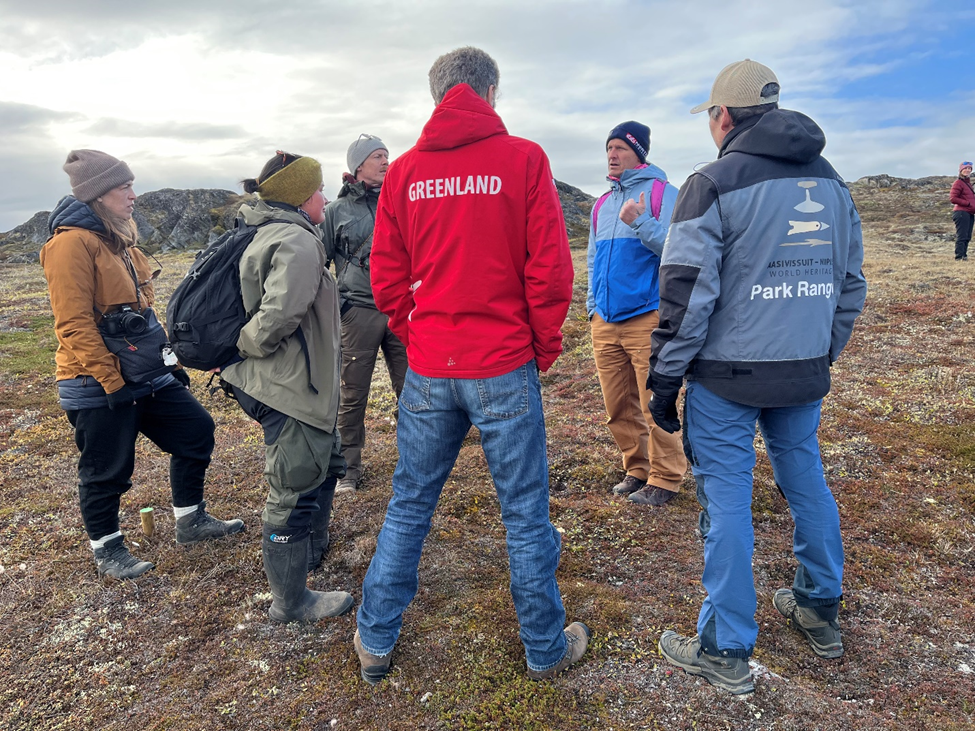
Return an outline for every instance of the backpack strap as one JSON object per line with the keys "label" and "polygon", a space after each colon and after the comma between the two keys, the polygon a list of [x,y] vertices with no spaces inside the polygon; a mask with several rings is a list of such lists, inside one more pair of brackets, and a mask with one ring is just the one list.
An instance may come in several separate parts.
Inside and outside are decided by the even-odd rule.
{"label": "backpack strap", "polygon": [[592,212],[592,225],[593,231],[595,231],[598,223],[598,214],[600,209],[612,192],[608,191],[599,198],[594,204]]}
{"label": "backpack strap", "polygon": [[664,194],[667,183],[657,177],[653,183],[651,194],[650,208],[652,216],[659,221]]}
{"label": "backpack strap", "polygon": [[[653,217],[659,221],[663,199],[667,184],[666,181],[655,178],[652,187],[650,205],[650,212]],[[611,190],[601,196],[594,204],[592,212],[592,227],[595,232],[598,221],[598,214],[600,209],[611,193]]]}

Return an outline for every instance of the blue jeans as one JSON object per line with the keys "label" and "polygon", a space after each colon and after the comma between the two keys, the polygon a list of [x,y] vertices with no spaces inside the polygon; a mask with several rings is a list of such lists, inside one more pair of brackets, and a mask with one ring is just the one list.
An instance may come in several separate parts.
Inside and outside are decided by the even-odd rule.
{"label": "blue jeans", "polygon": [[792,549],[799,564],[792,587],[798,604],[831,615],[841,599],[844,557],[836,502],[825,481],[817,436],[822,400],[796,406],[769,408],[752,407],[724,399],[694,381],[687,385],[685,426],[696,463],[695,468],[710,521],[704,548],[705,565],[702,582],[708,594],[699,613],[698,630],[704,650],[708,654],[742,658],[751,656],[759,629],[754,619],[757,604],[752,565],[754,538],[751,509],[753,477],[755,424],[759,424],[776,481],[788,503],[795,525]]}
{"label": "blue jeans", "polygon": [[418,587],[418,568],[421,552],[439,496],[472,423],[480,431],[481,443],[494,482],[507,535],[511,591],[530,670],[543,671],[558,664],[568,648],[563,633],[565,614],[555,574],[560,559],[560,537],[549,519],[549,491],[545,428],[537,366],[533,360],[509,373],[487,379],[455,379],[423,377],[408,369],[401,397],[397,436],[399,459],[392,480],[393,493],[365,580],[357,621],[363,647],[375,656],[391,652],[399,636],[403,613],[413,599]]}

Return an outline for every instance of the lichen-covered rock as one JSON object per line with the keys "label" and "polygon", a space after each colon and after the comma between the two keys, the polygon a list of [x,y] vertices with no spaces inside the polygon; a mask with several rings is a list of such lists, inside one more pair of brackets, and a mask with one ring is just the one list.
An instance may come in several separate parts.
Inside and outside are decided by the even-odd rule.
{"label": "lichen-covered rock", "polygon": [[571,240],[589,236],[589,218],[595,198],[581,190],[565,183],[556,180],[555,182],[564,214],[568,236]]}
{"label": "lichen-covered rock", "polygon": [[138,225],[141,244],[152,251],[204,248],[211,239],[211,232],[215,229],[224,230],[232,225],[233,218],[242,201],[250,198],[225,190],[203,189],[185,190],[164,189],[146,193],[138,197],[133,217]]}

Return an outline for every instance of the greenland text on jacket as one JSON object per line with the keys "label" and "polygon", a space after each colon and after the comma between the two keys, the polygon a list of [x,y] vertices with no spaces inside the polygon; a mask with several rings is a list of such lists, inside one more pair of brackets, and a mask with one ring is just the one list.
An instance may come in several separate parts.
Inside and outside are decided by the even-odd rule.
{"label": "greenland text on jacket", "polygon": [[462,176],[422,180],[411,183],[408,188],[408,195],[411,202],[421,199],[439,198],[458,195],[483,194],[495,195],[499,194],[502,188],[502,180],[499,176],[477,175],[467,175],[466,179]]}

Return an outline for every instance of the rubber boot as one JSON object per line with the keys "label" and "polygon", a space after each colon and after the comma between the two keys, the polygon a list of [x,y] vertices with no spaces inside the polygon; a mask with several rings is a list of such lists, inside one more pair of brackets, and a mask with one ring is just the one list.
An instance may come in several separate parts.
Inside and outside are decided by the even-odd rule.
{"label": "rubber boot", "polygon": [[353,598],[347,591],[319,592],[309,590],[306,585],[309,548],[307,535],[296,541],[289,536],[278,536],[276,526],[265,524],[262,545],[263,562],[273,598],[269,613],[270,620],[281,623],[296,622],[311,623],[327,617],[334,617],[346,613],[354,604]]}
{"label": "rubber boot", "polygon": [[317,500],[319,509],[312,517],[311,534],[309,543],[308,572],[310,573],[320,566],[329,546],[329,528],[333,502],[337,481],[337,477],[329,477],[323,484]]}

